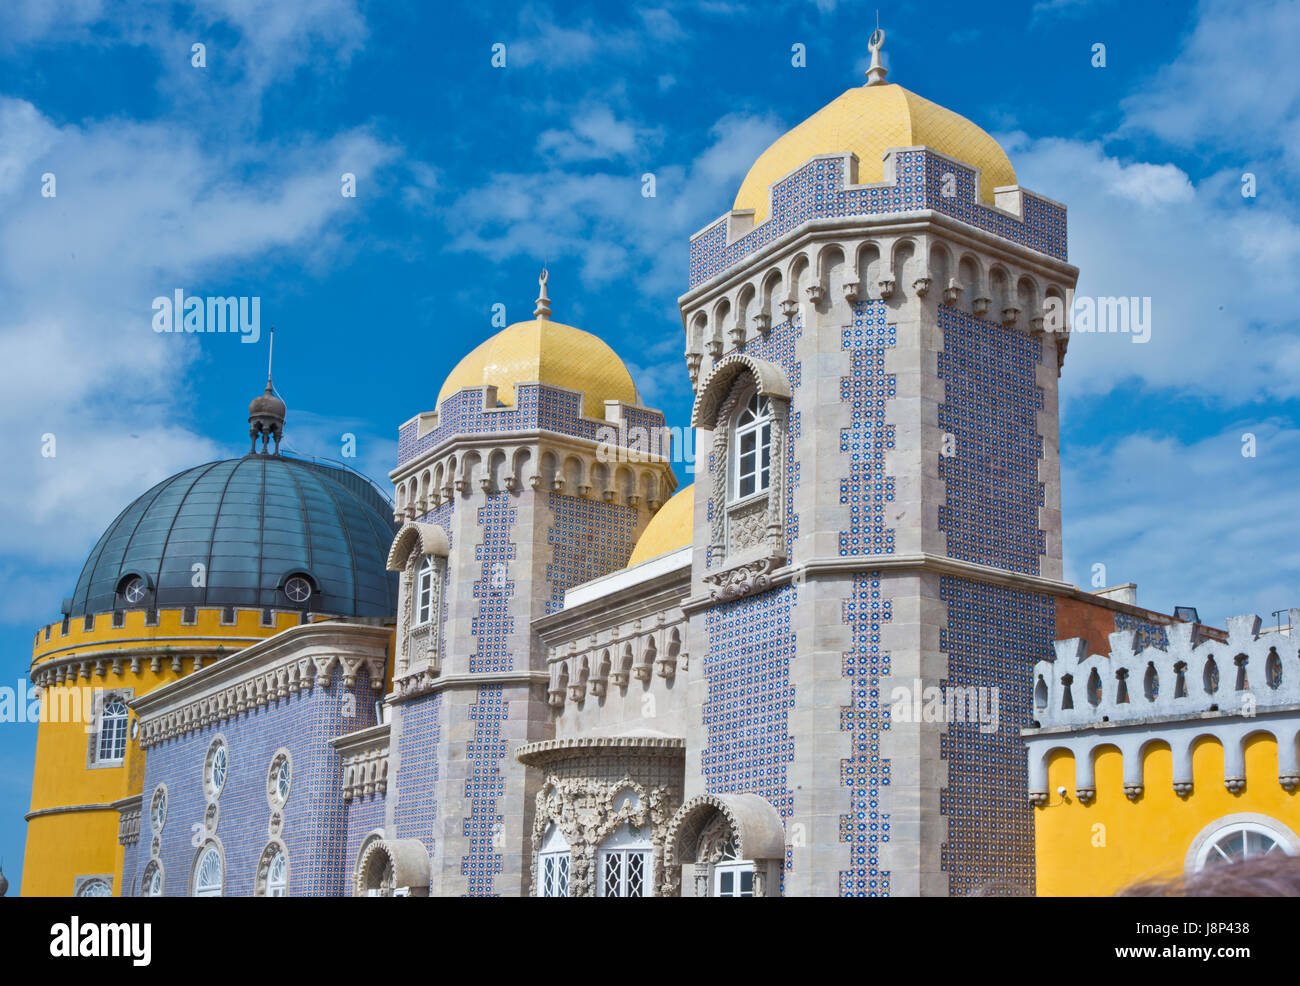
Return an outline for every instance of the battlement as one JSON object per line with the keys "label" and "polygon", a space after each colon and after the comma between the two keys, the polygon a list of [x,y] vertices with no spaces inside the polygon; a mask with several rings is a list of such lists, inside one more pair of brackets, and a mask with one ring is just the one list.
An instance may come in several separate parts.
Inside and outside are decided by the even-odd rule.
{"label": "battlement", "polygon": [[[1195,624],[1178,623],[1167,626],[1168,648],[1135,650],[1135,631],[1111,633],[1109,655],[1087,655],[1085,641],[1077,638],[1055,642],[1056,660],[1040,661],[1034,667],[1034,719],[1041,730],[1128,724],[1146,721],[1201,717],[1216,713],[1252,717],[1258,712],[1300,706],[1300,641],[1290,629],[1261,633],[1259,616],[1247,615],[1228,619],[1227,642],[1214,639],[1195,640]],[[1300,609],[1291,609],[1290,624],[1296,627]]]}
{"label": "battlement", "polygon": [[1062,261],[1067,259],[1065,206],[1016,186],[996,189],[996,204],[991,207],[979,198],[980,170],[925,147],[892,148],[884,156],[884,181],[857,185],[857,156],[851,153],[817,156],[770,186],[771,217],[755,227],[753,211],[729,212],[691,237],[689,281],[691,289],[728,269],[762,247],[812,220],[908,213],[930,210],[951,216],[974,227]]}

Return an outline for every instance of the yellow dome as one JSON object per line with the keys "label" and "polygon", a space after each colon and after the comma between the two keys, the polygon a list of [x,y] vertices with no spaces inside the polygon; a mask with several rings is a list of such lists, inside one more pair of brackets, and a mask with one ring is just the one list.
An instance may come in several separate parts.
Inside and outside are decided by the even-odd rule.
{"label": "yellow dome", "polygon": [[687,546],[693,543],[694,489],[693,483],[681,489],[666,502],[653,517],[636,543],[628,562],[630,566]]}
{"label": "yellow dome", "polygon": [[638,395],[629,371],[614,351],[598,337],[582,330],[547,319],[536,319],[510,325],[482,343],[461,360],[447,378],[438,395],[438,404],[461,388],[496,385],[498,401],[508,406],[515,403],[515,383],[538,382],[584,393],[584,415],[604,420],[604,401],[612,399],[639,405]]}
{"label": "yellow dome", "polygon": [[981,169],[980,198],[990,204],[994,203],[993,188],[1017,184],[1014,171],[1004,151],[985,131],[959,115],[892,83],[852,88],[781,137],[759,156],[741,185],[734,202],[734,210],[755,210],[755,225],[764,222],[770,214],[769,186],[818,155],[852,152],[858,156],[858,182],[864,184],[883,180],[883,154],[890,148],[922,145]]}

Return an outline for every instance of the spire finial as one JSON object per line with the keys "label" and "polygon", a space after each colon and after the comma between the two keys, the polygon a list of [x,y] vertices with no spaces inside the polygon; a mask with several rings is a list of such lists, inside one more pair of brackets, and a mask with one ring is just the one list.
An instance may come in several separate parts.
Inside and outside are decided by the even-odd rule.
{"label": "spire finial", "polygon": [[868,45],[871,55],[871,60],[866,74],[868,86],[886,84],[887,71],[884,67],[881,58],[881,51],[885,38],[885,33],[878,25],[878,11],[877,14],[877,26],[870,38]]}
{"label": "spire finial", "polygon": [[547,293],[548,270],[544,264],[539,275],[539,295],[536,301],[534,315],[535,319],[548,320],[551,315],[550,300]]}
{"label": "spire finial", "polygon": [[251,443],[250,454],[256,453],[258,439],[262,441],[262,453],[266,454],[272,440],[275,444],[275,454],[279,454],[279,444],[283,435],[286,412],[286,405],[274,392],[272,381],[272,356],[274,331],[273,327],[270,331],[270,340],[268,356],[268,375],[265,392],[250,403],[249,410],[249,432]]}

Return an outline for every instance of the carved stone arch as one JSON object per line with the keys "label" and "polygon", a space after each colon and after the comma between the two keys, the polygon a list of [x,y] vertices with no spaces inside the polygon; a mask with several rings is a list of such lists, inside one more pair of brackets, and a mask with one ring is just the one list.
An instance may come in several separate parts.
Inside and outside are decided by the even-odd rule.
{"label": "carved stone arch", "polygon": [[541,453],[538,475],[540,486],[544,489],[550,491],[562,489],[563,477],[559,459],[555,451],[548,449]]}
{"label": "carved stone arch", "polygon": [[751,375],[753,383],[759,394],[788,402],[791,396],[789,384],[783,372],[775,364],[740,353],[727,355],[715,365],[704,380],[694,403],[691,424],[693,428],[715,429],[721,404],[726,400],[737,377],[747,372]]}
{"label": "carved stone arch", "polygon": [[918,276],[918,249],[916,240],[908,235],[894,240],[890,246],[890,260],[889,269],[895,283],[894,291],[901,295],[909,293],[912,288],[912,283]]}
{"label": "carved stone arch", "polygon": [[484,472],[479,478],[479,485],[486,492],[493,492],[503,489],[505,485],[507,456],[505,449],[498,447],[490,450]]}
{"label": "carved stone arch", "polygon": [[412,521],[404,524],[393,540],[387,560],[387,570],[399,573],[406,568],[412,552],[416,551],[421,557],[435,555],[445,558],[449,555],[450,549],[449,539],[441,527],[433,524]]}
{"label": "carved stone arch", "polygon": [[821,305],[827,301],[834,302],[835,289],[842,280],[846,261],[843,247],[838,242],[831,242],[822,245],[817,254],[812,283],[808,285],[805,292],[808,299],[815,305]]}
{"label": "carved stone arch", "polygon": [[786,292],[783,298],[778,299],[781,303],[781,312],[784,319],[792,319],[797,313],[797,307],[803,290],[812,284],[814,278],[811,260],[806,251],[800,250],[786,264]]}
{"label": "carved stone arch", "polygon": [[[956,270],[951,251],[942,241],[932,239],[929,246],[929,275],[932,282],[931,287],[947,304],[954,304],[960,295],[961,285],[952,283],[956,277]],[[955,297],[949,293],[955,288],[958,293]]]}
{"label": "carved stone arch", "polygon": [[1042,291],[1037,281],[1031,274],[1023,273],[1016,279],[1016,305],[1020,310],[1023,318],[1032,324],[1034,320],[1042,320]]}
{"label": "carved stone arch", "polygon": [[577,455],[567,455],[564,461],[563,468],[563,491],[570,496],[585,496],[589,494],[591,489],[583,463]]}
{"label": "carved stone arch", "polygon": [[723,341],[728,329],[728,323],[732,308],[730,299],[724,295],[717,299],[712,308],[709,321],[713,328],[713,337]]}
{"label": "carved stone arch", "polygon": [[513,450],[510,459],[510,469],[506,481],[507,488],[512,492],[521,489],[525,483],[529,483],[529,478],[532,473],[531,467],[533,459],[532,451],[527,445]]}
{"label": "carved stone arch", "polygon": [[464,453],[462,457],[460,472],[457,482],[458,491],[465,494],[472,493],[476,486],[476,482],[483,474],[483,459],[481,453],[476,450],[471,450]]}
{"label": "carved stone arch", "polygon": [[618,465],[615,470],[612,483],[615,494],[615,501],[627,505],[636,506],[639,501],[639,495],[636,477],[633,470],[628,465]]}
{"label": "carved stone arch", "polygon": [[966,251],[958,262],[957,276],[963,291],[963,298],[972,314],[981,315],[986,313],[991,300],[986,282],[983,263],[975,254]]}
{"label": "carved stone arch", "polygon": [[767,800],[755,794],[740,794],[702,794],[689,799],[677,810],[668,826],[665,839],[665,866],[676,867],[694,864],[697,896],[707,896],[712,867],[722,860],[722,846],[734,843],[737,859],[754,863],[755,887],[754,896],[778,895],[780,864],[785,852],[785,831],[779,813]]}
{"label": "carved stone arch", "polygon": [[769,327],[778,321],[779,305],[785,280],[780,269],[774,266],[763,275],[760,284],[758,309],[755,315],[756,323],[761,332],[766,332]]}
{"label": "carved stone arch", "polygon": [[751,325],[753,317],[758,313],[759,308],[756,302],[758,297],[758,287],[754,281],[748,281],[739,288],[736,294],[736,300],[734,308],[735,324],[737,330],[744,334]]}
{"label": "carved stone arch", "polygon": [[1014,281],[1010,272],[1003,264],[996,262],[990,267],[988,277],[989,295],[992,307],[991,317],[997,321],[1005,321],[1004,313],[1015,307]]}
{"label": "carved stone arch", "polygon": [[428,852],[419,840],[412,839],[390,840],[380,837],[367,838],[360,853],[354,875],[354,896],[399,896],[428,897],[430,866]]}

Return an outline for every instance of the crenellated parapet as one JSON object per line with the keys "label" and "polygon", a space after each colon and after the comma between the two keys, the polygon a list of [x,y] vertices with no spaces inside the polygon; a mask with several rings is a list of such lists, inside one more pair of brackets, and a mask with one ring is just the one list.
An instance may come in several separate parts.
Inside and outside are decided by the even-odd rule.
{"label": "crenellated parapet", "polygon": [[[806,208],[782,235],[757,244],[716,271],[717,277],[696,283],[681,300],[688,371],[696,390],[713,365],[799,315],[806,305],[820,312],[880,299],[895,307],[908,300],[944,305],[1031,335],[1051,334],[1056,344],[1058,369],[1068,343],[1067,308],[1078,272],[1053,251],[1007,249],[1018,240],[1002,232],[953,220],[952,214],[909,195],[908,210],[827,211]],[[1022,211],[1036,198],[1015,188],[999,195],[999,201]],[[724,228],[721,224],[698,235],[705,238]],[[976,200],[968,208],[993,212]],[[766,229],[778,221],[774,218],[759,229]],[[818,160],[839,161],[843,156]]]}
{"label": "crenellated parapet", "polygon": [[[1133,800],[1143,794],[1143,756],[1152,743],[1168,743],[1173,753],[1175,791],[1181,795],[1192,793],[1192,746],[1199,740],[1212,737],[1224,747],[1226,788],[1235,793],[1246,787],[1244,757],[1245,741],[1258,734],[1269,734],[1278,742],[1278,783],[1291,792],[1300,784],[1297,744],[1300,739],[1300,647],[1291,631],[1261,633],[1259,616],[1249,615],[1228,619],[1227,639],[1198,639],[1196,624],[1178,622],[1165,627],[1169,647],[1136,649],[1134,630],[1109,634],[1110,654],[1089,656],[1085,640],[1057,641],[1054,660],[1037,662],[1034,669],[1033,726],[1022,732],[1029,747],[1030,801],[1047,804],[1047,757],[1064,749],[1075,755],[1078,797],[1086,803],[1096,796],[1093,763],[1098,747],[1116,746],[1123,756],[1125,793]],[[1300,618],[1300,609],[1290,610],[1293,627]]]}
{"label": "crenellated parapet", "polygon": [[812,220],[848,217],[858,218],[891,217],[928,210],[1062,262],[1067,254],[1065,206],[1017,186],[998,189],[993,207],[979,200],[980,170],[926,147],[892,148],[885,154],[883,181],[858,185],[858,157],[851,153],[816,156],[771,185],[771,217],[755,227],[753,211],[732,211],[691,237],[690,286],[694,288],[745,260],[758,250]]}
{"label": "crenellated parapet", "polygon": [[483,493],[533,491],[558,493],[655,511],[669,497],[677,484],[671,469],[672,440],[661,412],[612,401],[607,402],[604,421],[580,416],[582,394],[575,391],[535,384],[515,386],[515,407],[496,407],[496,387],[468,388],[445,400],[437,411],[415,417],[399,431],[399,466],[389,474],[395,485],[395,519],[401,522],[423,516],[443,503]]}

